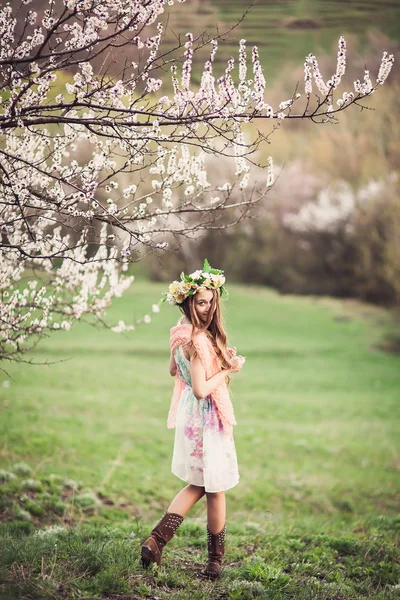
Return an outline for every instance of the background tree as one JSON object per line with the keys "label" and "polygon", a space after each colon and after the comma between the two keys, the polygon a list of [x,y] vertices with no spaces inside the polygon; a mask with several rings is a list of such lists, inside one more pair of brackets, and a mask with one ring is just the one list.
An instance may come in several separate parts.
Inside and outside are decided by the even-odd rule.
{"label": "background tree", "polygon": [[[172,236],[188,237],[203,229],[224,228],[243,220],[273,183],[272,160],[268,161],[259,182],[249,187],[249,170],[259,146],[269,138],[257,130],[251,138],[248,123],[271,118],[272,131],[282,119],[308,119],[318,123],[335,121],[337,114],[370,95],[386,80],[395,59],[385,52],[374,85],[367,69],[362,80],[355,80],[353,91],[339,94],[337,90],[346,69],[346,43],[340,38],[336,71],[327,82],[321,75],[316,57],[308,55],[304,65],[304,94],[297,92],[274,108],[265,99],[265,81],[256,46],[251,53],[252,74],[249,78],[245,39],[239,43],[238,73],[232,57],[219,79],[212,72],[220,35],[211,38],[187,34],[185,42],[178,38],[175,49],[162,50],[165,22],[163,13],[172,0],[79,0],[51,1],[41,16],[26,0],[15,10],[7,4],[0,10],[0,130],[0,177],[1,233],[0,253],[1,335],[0,357],[20,360],[24,352],[49,329],[70,328],[73,321],[91,313],[100,318],[113,297],[121,295],[134,279],[123,273],[148,250],[167,248]],[[205,162],[206,155],[231,159],[235,167],[235,180],[210,184]],[[208,43],[211,50],[196,87],[191,82],[193,56]],[[133,330],[135,324],[118,323],[115,331]],[[120,48],[131,58],[115,63]]]}

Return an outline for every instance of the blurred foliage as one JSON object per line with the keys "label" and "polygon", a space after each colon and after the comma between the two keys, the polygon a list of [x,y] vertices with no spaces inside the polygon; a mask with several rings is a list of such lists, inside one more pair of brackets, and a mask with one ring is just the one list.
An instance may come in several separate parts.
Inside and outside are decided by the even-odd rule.
{"label": "blurred foliage", "polygon": [[394,197],[382,197],[377,202],[369,204],[361,208],[356,215],[354,235],[351,240],[354,259],[350,262],[354,272],[355,287],[359,296],[375,302],[392,302],[400,306],[400,204],[398,195]]}
{"label": "blurred foliage", "polygon": [[398,197],[398,183],[393,189],[359,204],[349,218],[342,219],[333,230],[317,230],[295,231],[285,225],[279,198],[270,203],[263,216],[241,224],[230,230],[212,231],[196,244],[196,260],[192,259],[193,252],[186,259],[183,253],[180,260],[173,254],[162,258],[163,269],[154,257],[147,261],[151,275],[155,278],[161,272],[164,279],[174,279],[181,268],[190,270],[200,264],[202,256],[207,256],[212,265],[223,266],[230,279],[243,282],[269,285],[284,293],[310,294],[354,297],[380,304],[400,306],[400,205]]}
{"label": "blurred foliage", "polygon": [[[400,205],[397,198],[383,198],[358,208],[353,217],[353,228],[351,232],[347,232],[347,222],[343,221],[342,226],[333,232],[325,231],[295,232],[270,219],[253,221],[251,235],[245,237],[238,229],[232,236],[226,236],[225,253],[223,263],[227,271],[235,278],[248,282],[257,282],[272,286],[286,293],[306,293],[339,296],[353,296],[377,303],[400,305]],[[220,243],[215,258],[215,264],[220,263],[222,245]],[[212,260],[214,254],[207,250]]]}

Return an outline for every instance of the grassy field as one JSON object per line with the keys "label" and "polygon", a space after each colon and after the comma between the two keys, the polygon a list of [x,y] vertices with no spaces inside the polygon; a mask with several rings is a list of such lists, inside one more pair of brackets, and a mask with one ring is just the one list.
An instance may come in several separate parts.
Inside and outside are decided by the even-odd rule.
{"label": "grassy field", "polygon": [[[238,422],[235,433],[241,478],[239,485],[227,493],[228,517],[228,546],[223,580],[213,584],[201,579],[200,571],[206,555],[205,504],[202,500],[192,511],[166,551],[162,569],[143,572],[139,563],[140,542],[183,484],[169,472],[174,432],[166,429],[166,417],[173,384],[167,370],[169,328],[176,322],[177,310],[167,306],[134,333],[121,335],[83,323],[68,332],[55,332],[29,356],[36,362],[53,361],[49,366],[5,365],[7,372],[0,375],[1,413],[1,484],[0,590],[5,598],[187,598],[360,600],[365,598],[388,599],[400,598],[399,535],[400,462],[399,433],[400,357],[378,349],[380,344],[393,325],[389,312],[349,301],[281,296],[267,289],[232,286],[225,309],[230,340],[247,359],[244,371],[232,378],[232,395]],[[109,321],[142,316],[159,297],[164,285],[139,282],[109,310]]]}

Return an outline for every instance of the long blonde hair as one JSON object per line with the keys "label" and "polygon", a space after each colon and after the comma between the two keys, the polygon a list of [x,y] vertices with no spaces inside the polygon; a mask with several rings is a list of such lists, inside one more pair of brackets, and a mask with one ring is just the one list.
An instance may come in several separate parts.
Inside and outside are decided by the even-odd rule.
{"label": "long blonde hair", "polygon": [[195,305],[195,295],[187,297],[179,307],[181,311],[189,322],[193,325],[193,330],[192,337],[200,332],[205,332],[211,341],[220,362],[221,367],[226,369],[233,366],[232,359],[228,352],[227,337],[223,323],[221,311],[220,297],[219,290],[212,289],[213,299],[210,312],[209,312],[207,321],[203,323],[199,318],[196,312]]}

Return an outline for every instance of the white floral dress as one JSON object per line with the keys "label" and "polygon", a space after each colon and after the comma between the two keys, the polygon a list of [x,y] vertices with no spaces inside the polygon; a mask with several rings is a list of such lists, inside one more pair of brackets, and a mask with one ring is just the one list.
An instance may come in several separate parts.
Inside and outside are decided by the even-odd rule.
{"label": "white floral dress", "polygon": [[181,393],[176,420],[175,437],[172,462],[172,472],[179,478],[188,483],[204,487],[206,492],[215,492],[224,491],[236,486],[239,481],[237,458],[233,435],[226,432],[218,414],[216,406],[209,396],[200,400],[196,399],[192,389],[190,363],[183,353],[182,346],[177,346],[174,355],[180,378],[185,384]]}

